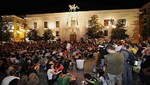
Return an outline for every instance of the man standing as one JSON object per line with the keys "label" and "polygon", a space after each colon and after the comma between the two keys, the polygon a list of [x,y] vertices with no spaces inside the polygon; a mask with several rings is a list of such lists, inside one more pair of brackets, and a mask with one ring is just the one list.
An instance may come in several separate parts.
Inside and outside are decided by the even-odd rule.
{"label": "man standing", "polygon": [[121,83],[122,81],[122,75],[124,68],[125,59],[122,53],[115,51],[115,47],[111,46],[113,45],[108,45],[106,48],[106,49],[109,54],[105,55],[104,58],[105,56],[105,60],[106,70],[105,68],[106,76],[105,74],[106,78],[106,81],[108,85],[115,85],[115,84],[119,85],[123,84]]}

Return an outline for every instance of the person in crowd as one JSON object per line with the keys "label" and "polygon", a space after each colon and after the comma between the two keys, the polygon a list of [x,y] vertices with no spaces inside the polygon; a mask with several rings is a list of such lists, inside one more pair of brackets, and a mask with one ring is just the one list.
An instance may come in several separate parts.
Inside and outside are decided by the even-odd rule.
{"label": "person in crowd", "polygon": [[58,80],[58,85],[70,85],[70,82],[76,80],[76,79],[73,75],[71,76],[67,74],[67,72],[68,74],[67,69],[63,69],[61,74],[59,75]]}
{"label": "person in crowd", "polygon": [[8,74],[6,75],[10,75],[10,71],[15,69],[15,66],[14,65],[10,65],[5,72]]}
{"label": "person in crowd", "polygon": [[45,58],[44,54],[39,61],[39,65],[40,63],[42,70],[43,68],[43,71],[46,66],[46,62],[47,64],[48,60],[49,59]]}
{"label": "person in crowd", "polygon": [[19,62],[20,61],[16,59],[15,55],[12,55],[10,58],[10,62],[13,64],[18,64]]}
{"label": "person in crowd", "polygon": [[84,68],[84,64],[85,60],[81,58],[81,56],[78,57],[80,58],[76,60],[76,68],[80,70],[83,70]]}
{"label": "person in crowd", "polygon": [[38,63],[38,61],[35,61],[33,67],[37,74],[39,74],[41,64]]}
{"label": "person in crowd", "polygon": [[81,85],[95,85],[95,81],[96,82],[92,77],[90,73],[85,73],[84,75],[84,79],[81,83]]}
{"label": "person in crowd", "polygon": [[20,78],[16,76],[16,72],[17,73],[15,69],[10,71],[10,75],[4,78],[2,81],[1,85],[10,85],[11,82],[11,85],[17,85],[19,83],[20,79]]}
{"label": "person in crowd", "polygon": [[[62,71],[64,68],[63,63],[62,65],[61,61],[57,61],[56,63],[55,70],[58,71]],[[56,81],[58,79],[59,75],[60,74],[58,74],[55,79]],[[65,67],[65,69],[66,69],[66,68]]]}
{"label": "person in crowd", "polygon": [[26,73],[22,73],[20,76],[20,80],[19,85],[27,85],[29,79],[28,78],[28,74]]}
{"label": "person in crowd", "polygon": [[94,68],[96,69],[100,68],[101,60],[101,56],[99,50],[96,51],[95,64],[96,67]]}
{"label": "person in crowd", "polygon": [[69,59],[65,59],[63,64],[64,68],[68,70],[70,66],[71,60]]}
{"label": "person in crowd", "polygon": [[80,56],[82,55],[80,53],[76,53],[76,55],[74,57],[75,62],[79,57]]}
{"label": "person in crowd", "polygon": [[146,41],[142,41],[141,46],[143,47],[147,47],[147,45]]}
{"label": "person in crowd", "polygon": [[102,70],[104,69],[97,69],[97,72],[95,77],[98,82],[97,85],[107,85],[104,75],[106,73]]}
{"label": "person in crowd", "polygon": [[117,84],[118,85],[122,85],[122,74],[124,69],[125,59],[122,53],[116,51],[115,49],[116,48],[111,45],[108,45],[106,48],[108,53],[110,54],[105,55],[105,64],[106,66],[104,70],[106,73],[105,78],[106,76],[106,81],[108,85],[113,85]]}
{"label": "person in crowd", "polygon": [[67,51],[70,53],[70,50],[72,46],[70,42],[68,42],[66,46]]}
{"label": "person in crowd", "polygon": [[55,65],[52,59],[49,59],[47,63],[46,62],[46,66],[44,70],[47,71],[50,67],[51,63],[53,65]]}
{"label": "person in crowd", "polygon": [[31,59],[30,58],[26,58],[24,63],[22,63],[20,72],[21,74],[24,73],[29,73],[30,68],[34,67],[33,66],[33,63]]}
{"label": "person in crowd", "polygon": [[48,67],[49,69],[47,71],[48,83],[48,85],[53,85],[55,81],[56,80],[52,77],[60,73],[61,72],[63,71],[58,71],[56,72],[54,68],[54,65],[53,64],[49,64]]}
{"label": "person in crowd", "polygon": [[128,46],[123,46],[117,50],[122,53],[124,55],[125,59],[124,70],[122,78],[123,80],[122,81],[122,85],[131,85],[134,83],[132,82],[133,80],[132,81],[133,76],[132,72],[133,74],[132,70],[133,72],[134,61],[134,55],[129,51],[128,50]]}
{"label": "person in crowd", "polygon": [[28,79],[29,79],[27,83],[27,85],[39,85],[40,83],[39,77],[37,76],[36,71],[34,68],[31,68],[29,71]]}
{"label": "person in crowd", "polygon": [[1,65],[0,70],[2,73],[6,73],[6,71],[9,67],[10,65],[7,59],[8,58],[3,57],[1,60]]}
{"label": "person in crowd", "polygon": [[107,55],[108,53],[106,50],[106,48],[104,44],[105,43],[101,44],[98,46],[100,50],[99,51],[101,55],[101,68],[105,67],[104,66],[104,55]]}
{"label": "person in crowd", "polygon": [[150,80],[150,49],[147,49],[143,51],[143,55],[142,58],[143,60],[141,64],[140,76],[142,84],[146,85],[150,85],[149,78]]}

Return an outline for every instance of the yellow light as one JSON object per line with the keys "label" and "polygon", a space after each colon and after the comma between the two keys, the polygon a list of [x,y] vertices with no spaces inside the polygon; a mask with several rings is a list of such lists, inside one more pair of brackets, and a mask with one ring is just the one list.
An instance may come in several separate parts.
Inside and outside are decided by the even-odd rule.
{"label": "yellow light", "polygon": [[23,33],[21,31],[17,31],[18,35],[19,34]]}
{"label": "yellow light", "polygon": [[116,26],[114,25],[112,25],[112,28],[116,28]]}
{"label": "yellow light", "polygon": [[106,28],[109,28],[109,26],[106,26]]}
{"label": "yellow light", "polygon": [[20,29],[20,31],[25,32],[25,30],[24,29]]}
{"label": "yellow light", "polygon": [[28,33],[30,30],[27,30]]}

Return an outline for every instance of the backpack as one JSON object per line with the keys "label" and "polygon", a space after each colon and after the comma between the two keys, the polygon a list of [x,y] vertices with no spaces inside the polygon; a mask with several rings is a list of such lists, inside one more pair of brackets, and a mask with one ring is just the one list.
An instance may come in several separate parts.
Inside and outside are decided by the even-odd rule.
{"label": "backpack", "polygon": [[127,51],[125,52],[128,52],[129,56],[126,62],[130,65],[133,66],[134,66],[134,62],[136,61],[135,55],[131,52]]}

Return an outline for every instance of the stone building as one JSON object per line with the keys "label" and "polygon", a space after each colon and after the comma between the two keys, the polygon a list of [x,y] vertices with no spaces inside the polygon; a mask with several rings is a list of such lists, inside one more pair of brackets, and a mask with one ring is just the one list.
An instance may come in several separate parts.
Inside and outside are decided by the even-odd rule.
{"label": "stone building", "polygon": [[4,22],[6,26],[7,25],[9,31],[13,33],[13,35],[12,40],[15,41],[24,41],[25,40],[27,31],[25,27],[25,20],[17,16],[13,15],[4,15],[6,16],[2,16],[3,22],[3,24]]}
{"label": "stone building", "polygon": [[103,25],[104,25],[104,28],[102,29],[106,38],[110,36],[111,35],[110,33],[113,27],[114,29],[115,27],[115,23],[120,19],[124,25],[122,26],[126,27],[123,29],[127,29],[127,34],[129,34],[130,38],[130,39],[134,39],[134,33],[136,29],[138,30],[140,29],[136,27],[140,24],[133,25],[134,22],[139,20],[139,18],[137,18],[139,15],[139,10],[138,8],[136,9],[127,9],[109,10],[89,11],[82,11],[70,12],[54,13],[36,14],[34,14],[26,15],[25,19],[27,24],[29,28],[34,29],[35,29],[38,31],[38,35],[42,36],[44,32],[45,29],[51,29],[53,32],[54,36],[58,37],[56,38],[61,38],[61,40],[70,40],[70,36],[73,34],[77,35],[75,36],[76,40],[80,40],[80,38],[86,38],[86,35],[85,35],[90,22],[91,16],[96,15],[98,15],[99,22]]}

